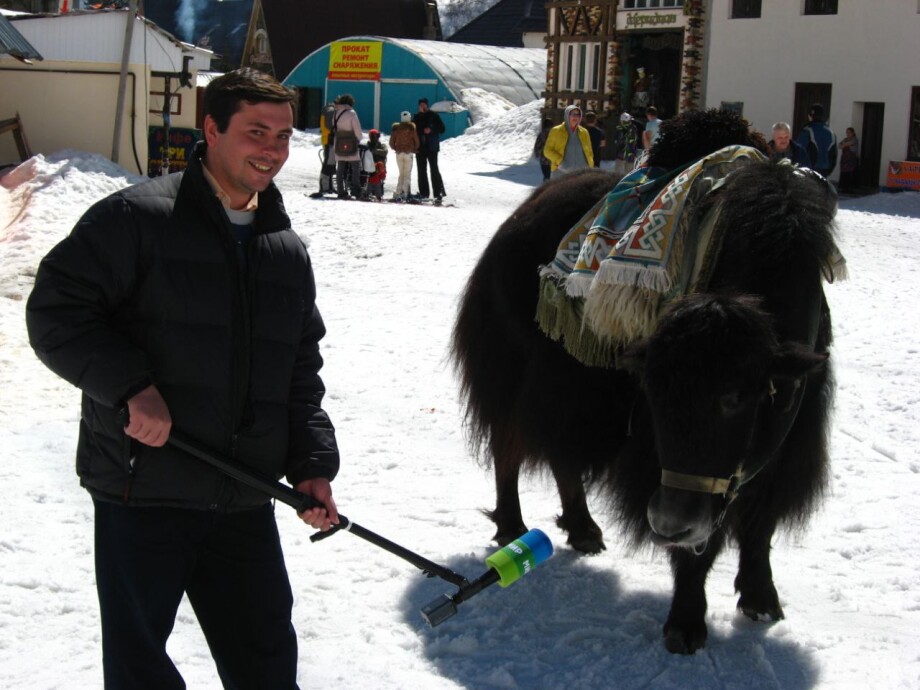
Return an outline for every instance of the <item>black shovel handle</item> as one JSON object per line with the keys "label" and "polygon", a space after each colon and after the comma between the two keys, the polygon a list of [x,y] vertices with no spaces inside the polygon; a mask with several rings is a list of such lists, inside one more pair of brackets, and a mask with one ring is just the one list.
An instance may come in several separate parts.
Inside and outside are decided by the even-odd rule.
{"label": "black shovel handle", "polygon": [[[167,443],[209,464],[232,478],[273,498],[293,508],[300,513],[315,507],[325,507],[322,503],[311,496],[302,493],[265,475],[260,474],[235,462],[220,456],[196,444],[176,431],[171,431]],[[343,528],[348,524],[348,520],[340,515],[340,520]]]}
{"label": "black shovel handle", "polygon": [[[325,507],[321,502],[273,479],[235,462],[197,444],[174,430],[170,434],[167,443],[203,461],[236,480],[292,507],[299,513],[315,507]],[[326,532],[319,532],[309,538],[314,542],[332,535],[339,530],[345,530],[407,561],[426,573],[429,577],[436,576],[461,588],[469,585],[468,579],[443,566],[433,562],[375,533],[352,522],[339,512],[339,523]]]}

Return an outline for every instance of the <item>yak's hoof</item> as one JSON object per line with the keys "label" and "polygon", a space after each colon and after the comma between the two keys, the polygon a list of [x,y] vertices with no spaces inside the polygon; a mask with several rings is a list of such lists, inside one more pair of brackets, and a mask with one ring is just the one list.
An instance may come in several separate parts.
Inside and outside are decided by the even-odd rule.
{"label": "yak's hoof", "polygon": [[737,607],[739,611],[749,618],[755,621],[776,621],[783,620],[785,616],[781,606],[777,603],[774,605],[758,605],[749,601],[743,596],[739,599]]}
{"label": "yak's hoof", "polygon": [[528,528],[522,524],[513,528],[499,528],[493,538],[498,545],[503,547],[517,539],[528,532]]}
{"label": "yak's hoof", "polygon": [[690,625],[685,628],[669,622],[664,625],[664,640],[667,650],[674,654],[692,655],[699,649],[705,647],[708,631],[705,622],[700,621],[699,624]]}
{"label": "yak's hoof", "polygon": [[571,526],[564,516],[558,516],[556,522],[557,526],[568,533],[567,543],[575,550],[590,555],[598,554],[606,549],[602,531],[592,520],[588,519],[588,524],[581,523],[576,526]]}
{"label": "yak's hoof", "polygon": [[761,586],[744,588],[736,587],[740,594],[737,607],[744,615],[756,621],[776,621],[784,619],[784,614],[778,598],[778,594],[771,581]]}
{"label": "yak's hoof", "polygon": [[589,534],[585,535],[570,534],[566,542],[574,549],[585,554],[592,555],[598,554],[607,548],[601,537]]}

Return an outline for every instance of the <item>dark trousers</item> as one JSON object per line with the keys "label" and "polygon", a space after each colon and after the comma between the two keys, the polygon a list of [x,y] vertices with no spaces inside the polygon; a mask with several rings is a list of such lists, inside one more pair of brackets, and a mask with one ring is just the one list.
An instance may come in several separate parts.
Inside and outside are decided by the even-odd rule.
{"label": "dark trousers", "polygon": [[346,193],[348,190],[345,185],[346,179],[350,180],[349,185],[350,191],[353,196],[359,196],[361,190],[360,171],[361,173],[360,161],[337,161],[337,174],[336,191],[340,196]]}
{"label": "dark trousers", "polygon": [[427,170],[428,165],[430,165],[431,171],[431,185],[435,197],[440,197],[445,195],[444,186],[438,166],[438,152],[424,151],[419,150],[416,154],[416,158],[418,173],[418,186],[419,196],[425,198],[429,197],[432,190],[429,186]]}
{"label": "dark trousers", "polygon": [[225,514],[169,508],[135,508],[95,500],[96,575],[102,623],[104,681],[106,689],[143,688],[166,690],[186,688],[183,680],[165,650],[183,594],[187,594],[205,636],[225,689],[267,688],[282,690],[296,689],[297,641],[291,621],[292,595],[271,503],[254,510]]}

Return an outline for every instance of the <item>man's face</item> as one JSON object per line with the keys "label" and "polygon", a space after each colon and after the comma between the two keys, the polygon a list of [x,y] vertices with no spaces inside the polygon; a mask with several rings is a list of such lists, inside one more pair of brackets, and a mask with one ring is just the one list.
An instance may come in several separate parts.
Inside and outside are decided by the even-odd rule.
{"label": "man's face", "polygon": [[783,129],[773,131],[773,139],[776,150],[780,151],[784,151],[789,147],[791,136],[789,132]]}
{"label": "man's face", "polygon": [[581,120],[582,116],[581,111],[577,110],[573,110],[569,113],[568,120],[569,126],[573,129],[578,126]]}
{"label": "man's face", "polygon": [[266,102],[254,104],[243,101],[240,110],[231,117],[225,133],[219,132],[216,121],[209,115],[205,117],[204,132],[208,147],[205,159],[206,167],[224,191],[230,196],[232,209],[243,208],[255,192],[264,191],[288,159],[290,138],[293,131],[293,114],[290,104]]}
{"label": "man's face", "polygon": [[419,108],[420,112],[426,112],[429,108],[428,104],[424,102],[420,102],[419,104]]}

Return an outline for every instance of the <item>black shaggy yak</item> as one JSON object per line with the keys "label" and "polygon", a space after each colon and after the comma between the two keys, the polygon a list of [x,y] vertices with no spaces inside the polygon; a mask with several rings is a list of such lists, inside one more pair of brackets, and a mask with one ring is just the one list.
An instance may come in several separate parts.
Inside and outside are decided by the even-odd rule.
{"label": "black shaggy yak", "polygon": [[[757,161],[732,173],[706,204],[721,203],[722,247],[706,287],[671,304],[650,336],[617,352],[615,367],[586,366],[541,331],[534,319],[539,291],[538,268],[552,260],[561,238],[618,180],[600,170],[576,173],[540,187],[501,226],[475,267],[463,296],[453,336],[452,353],[459,373],[472,441],[495,467],[496,507],[489,514],[497,526],[496,540],[502,545],[525,532],[517,488],[519,473],[549,467],[556,481],[563,506],[558,521],[573,548],[591,554],[605,549],[601,531],[586,508],[585,482],[608,493],[614,513],[636,545],[650,541],[668,546],[675,584],[672,604],[663,632],[669,651],[689,654],[706,644],[706,576],[727,538],[736,541],[740,554],[736,582],[739,609],[752,618],[783,618],[770,566],[771,537],[779,524],[802,525],[823,493],[827,478],[826,430],[833,386],[828,357],[832,329],[821,281],[832,274],[830,260],[837,255],[832,232],[837,197],[821,178],[786,165]],[[686,114],[662,124],[660,136],[648,163],[670,169],[733,143],[763,149],[763,139],[734,114],[713,110]]]}

